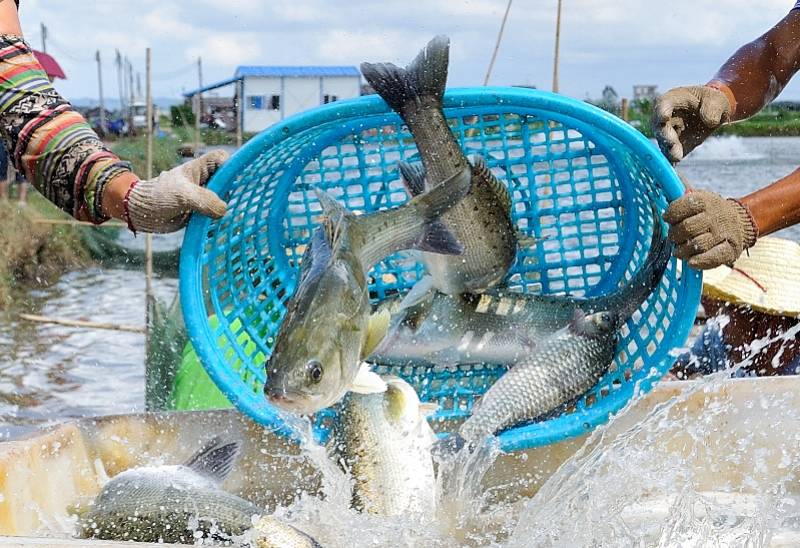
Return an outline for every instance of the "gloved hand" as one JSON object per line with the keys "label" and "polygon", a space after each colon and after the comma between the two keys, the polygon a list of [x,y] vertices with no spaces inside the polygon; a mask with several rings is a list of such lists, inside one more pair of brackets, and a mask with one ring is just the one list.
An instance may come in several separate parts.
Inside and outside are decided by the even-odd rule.
{"label": "gloved hand", "polygon": [[672,163],[677,163],[709,137],[717,128],[731,120],[734,108],[725,93],[715,88],[707,86],[691,86],[672,89],[659,97],[655,104],[652,122],[652,127],[659,145],[663,152]]}
{"label": "gloved hand", "polygon": [[702,190],[694,190],[670,204],[664,215],[664,220],[670,224],[669,237],[676,245],[675,256],[688,261],[691,267],[699,269],[710,269],[722,265],[732,266],[734,262],[744,250],[752,246],[758,237],[758,230],[750,213],[742,204],[733,199],[726,199],[718,194]]}
{"label": "gloved hand", "polygon": [[162,173],[156,179],[136,182],[129,190],[124,203],[125,216],[130,228],[135,232],[167,233],[176,231],[186,225],[193,210],[214,219],[220,219],[226,213],[226,205],[216,194],[203,187],[218,168],[229,157],[226,152],[219,150],[204,155],[198,158]]}

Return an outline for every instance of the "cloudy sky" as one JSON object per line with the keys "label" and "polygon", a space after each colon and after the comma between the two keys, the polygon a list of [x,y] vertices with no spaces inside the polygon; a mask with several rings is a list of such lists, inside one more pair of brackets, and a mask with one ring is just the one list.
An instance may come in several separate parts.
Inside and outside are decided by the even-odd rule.
{"label": "cloudy sky", "polygon": [[[24,33],[35,48],[41,47],[40,22],[49,27],[48,49],[62,64],[69,78],[56,84],[63,94],[72,99],[98,96],[94,50],[102,51],[106,95],[118,95],[114,59],[115,48],[129,56],[137,69],[144,73],[144,50],[150,45],[154,58],[154,95],[177,97],[197,84],[194,60],[202,55],[206,83],[230,77],[238,64],[302,65],[309,64],[357,65],[363,60],[406,62],[435,34],[444,33],[451,37],[451,68],[449,86],[481,85],[507,0],[103,0],[95,2],[66,2],[62,0],[21,0],[21,16]],[[629,96],[634,83],[653,83],[663,90],[679,84],[706,81],[735,48],[765,31],[787,12],[795,0],[673,0],[669,2],[649,0],[563,0],[561,92],[577,98],[597,97],[607,83],[615,87],[621,96]],[[556,0],[515,0],[490,83],[499,85],[530,84],[549,89],[551,82]],[[785,90],[783,98],[800,100],[800,77]]]}

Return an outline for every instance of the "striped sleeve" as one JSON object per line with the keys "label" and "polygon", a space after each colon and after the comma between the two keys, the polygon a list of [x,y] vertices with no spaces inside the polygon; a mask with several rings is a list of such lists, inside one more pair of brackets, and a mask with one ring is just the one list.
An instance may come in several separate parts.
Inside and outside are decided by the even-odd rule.
{"label": "striped sleeve", "polygon": [[55,90],[27,44],[20,36],[0,35],[0,133],[14,165],[49,200],[76,218],[99,223],[108,219],[102,211],[102,191],[106,183],[120,173],[130,170],[128,164],[123,162],[104,145],[86,121]]}

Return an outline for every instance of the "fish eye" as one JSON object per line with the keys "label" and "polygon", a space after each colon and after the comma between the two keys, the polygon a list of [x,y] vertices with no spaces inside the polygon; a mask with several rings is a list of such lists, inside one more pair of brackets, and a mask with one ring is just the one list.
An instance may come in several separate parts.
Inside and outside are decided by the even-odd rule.
{"label": "fish eye", "polygon": [[312,360],[307,363],[306,367],[310,378],[314,383],[318,383],[321,381],[324,371],[321,363],[317,360]]}

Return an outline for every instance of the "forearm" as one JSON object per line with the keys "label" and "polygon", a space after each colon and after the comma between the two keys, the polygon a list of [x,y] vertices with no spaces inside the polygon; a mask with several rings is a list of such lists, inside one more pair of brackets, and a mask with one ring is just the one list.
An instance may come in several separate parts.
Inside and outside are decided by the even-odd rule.
{"label": "forearm", "polygon": [[794,9],[772,29],[757,39],[743,46],[733,54],[719,70],[712,81],[722,83],[721,88],[733,102],[732,107],[733,113],[732,120],[739,120],[752,116],[773,100],[783,89],[800,67],[800,9]]}
{"label": "forearm", "polygon": [[11,161],[45,197],[76,218],[99,223],[109,218],[104,209],[104,191],[109,182],[130,173],[129,167],[105,147],[85,120],[55,91],[27,45],[18,36],[2,35],[0,39],[0,130]]}
{"label": "forearm", "polygon": [[738,201],[748,208],[757,227],[759,236],[763,236],[793,225],[800,223],[800,168],[772,184],[742,198]]}

